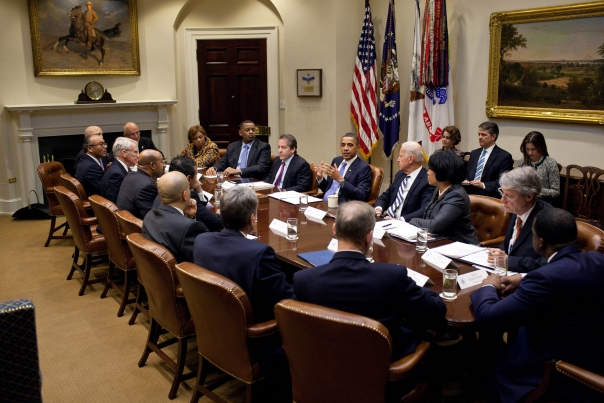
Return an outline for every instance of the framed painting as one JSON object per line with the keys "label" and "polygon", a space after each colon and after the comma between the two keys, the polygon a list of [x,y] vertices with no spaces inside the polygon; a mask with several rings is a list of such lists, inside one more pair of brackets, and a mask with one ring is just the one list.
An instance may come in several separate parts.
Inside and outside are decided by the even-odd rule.
{"label": "framed painting", "polygon": [[490,20],[490,49],[489,80],[486,107],[487,116],[493,118],[515,118],[577,123],[604,124],[604,1],[498,13],[492,13]]}
{"label": "framed painting", "polygon": [[93,0],[89,1],[75,0],[28,0],[31,36],[35,76],[125,75],[140,75],[140,67],[137,24],[136,0]]}
{"label": "framed painting", "polygon": [[322,69],[299,69],[296,71],[297,79],[297,97],[322,97]]}

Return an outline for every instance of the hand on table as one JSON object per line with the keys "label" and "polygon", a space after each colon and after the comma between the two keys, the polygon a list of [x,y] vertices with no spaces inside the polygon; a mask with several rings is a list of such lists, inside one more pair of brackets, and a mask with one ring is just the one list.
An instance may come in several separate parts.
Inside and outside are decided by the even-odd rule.
{"label": "hand on table", "polygon": [[239,175],[241,174],[241,170],[240,169],[232,168],[229,167],[224,170],[224,176]]}
{"label": "hand on table", "polygon": [[216,176],[217,172],[216,172],[215,168],[211,167],[207,168],[205,175],[210,176]]}
{"label": "hand on table", "polygon": [[482,285],[486,285],[490,284],[494,286],[498,293],[503,291],[504,286],[502,285],[500,276],[495,274],[490,274],[482,281]]}
{"label": "hand on table", "polygon": [[502,276],[501,278],[501,282],[504,287],[502,292],[504,293],[508,293],[514,291],[519,285],[523,277],[519,274],[514,274],[516,275],[508,276]]}

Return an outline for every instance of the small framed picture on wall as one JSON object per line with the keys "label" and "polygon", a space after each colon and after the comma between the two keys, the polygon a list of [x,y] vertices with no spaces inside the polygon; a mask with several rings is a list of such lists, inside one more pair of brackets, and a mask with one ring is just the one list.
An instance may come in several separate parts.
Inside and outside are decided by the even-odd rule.
{"label": "small framed picture on wall", "polygon": [[322,97],[322,69],[299,69],[296,71],[297,79],[297,97]]}

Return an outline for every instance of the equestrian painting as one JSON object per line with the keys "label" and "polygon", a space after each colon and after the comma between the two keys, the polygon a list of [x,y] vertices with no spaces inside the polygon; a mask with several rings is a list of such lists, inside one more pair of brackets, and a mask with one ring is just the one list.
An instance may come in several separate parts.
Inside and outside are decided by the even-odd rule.
{"label": "equestrian painting", "polygon": [[52,75],[140,75],[136,7],[136,0],[29,0],[29,8],[35,76]]}

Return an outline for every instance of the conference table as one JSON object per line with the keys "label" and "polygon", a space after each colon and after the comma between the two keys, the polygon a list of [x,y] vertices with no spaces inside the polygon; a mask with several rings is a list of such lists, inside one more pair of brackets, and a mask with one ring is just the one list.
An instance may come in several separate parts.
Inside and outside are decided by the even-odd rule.
{"label": "conference table", "polygon": [[[272,247],[286,272],[313,268],[311,264],[297,255],[301,253],[325,250],[332,239],[332,227],[335,220],[327,216],[319,222],[308,219],[299,209],[299,205],[292,204],[269,197],[268,202],[264,196],[279,190],[275,188],[267,190],[255,190],[261,200],[258,206],[258,219],[252,234],[259,236],[257,241],[265,243]],[[430,278],[433,284],[428,283],[424,286],[440,295],[442,288],[442,273],[424,262],[421,258],[421,254],[414,249],[416,244],[389,237],[378,240],[374,239],[373,252],[373,259],[377,262],[385,262],[403,265]],[[442,299],[447,307],[446,319],[449,326],[457,328],[467,328],[473,325],[475,320],[471,305],[470,294],[481,285],[477,285],[463,290],[459,290],[455,300]],[[298,218],[298,237],[297,241],[291,241],[282,235],[268,228],[274,219],[286,222],[288,218]],[[216,179],[201,178],[202,186],[206,192],[213,193],[216,186]],[[477,270],[470,265],[457,261],[459,275]],[[308,205],[332,213],[337,213],[337,209],[329,209],[326,202],[320,201]],[[450,243],[449,239],[429,242],[428,247],[434,247]]]}

